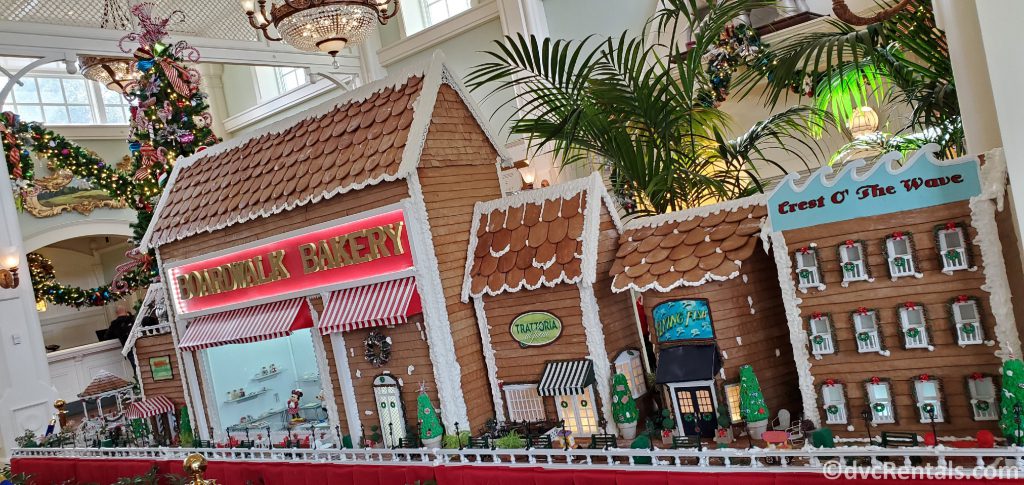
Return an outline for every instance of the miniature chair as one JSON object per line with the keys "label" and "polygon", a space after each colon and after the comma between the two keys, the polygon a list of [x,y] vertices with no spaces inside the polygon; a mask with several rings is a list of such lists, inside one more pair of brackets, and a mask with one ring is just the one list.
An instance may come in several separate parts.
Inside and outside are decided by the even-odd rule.
{"label": "miniature chair", "polygon": [[772,429],[780,431],[788,431],[791,425],[791,416],[788,410],[784,409],[780,409],[776,417],[772,422]]}

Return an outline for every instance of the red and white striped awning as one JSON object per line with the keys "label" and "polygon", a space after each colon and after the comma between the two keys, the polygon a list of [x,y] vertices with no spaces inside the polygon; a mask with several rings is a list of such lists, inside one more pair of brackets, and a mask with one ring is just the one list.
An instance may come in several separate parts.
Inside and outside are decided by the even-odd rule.
{"label": "red and white striped awning", "polygon": [[414,276],[400,279],[335,291],[331,293],[325,307],[324,313],[319,323],[320,332],[325,335],[332,333],[371,327],[407,323],[407,316],[422,312],[422,308]]}
{"label": "red and white striped awning", "polygon": [[313,327],[310,308],[303,297],[287,300],[275,302],[198,317],[191,321],[179,345],[182,350],[193,351],[222,345],[254,342],[288,336],[292,331]]}
{"label": "red and white striped awning", "polygon": [[175,411],[173,403],[166,397],[162,395],[157,395],[131,404],[126,412],[127,419],[142,419],[161,414]]}

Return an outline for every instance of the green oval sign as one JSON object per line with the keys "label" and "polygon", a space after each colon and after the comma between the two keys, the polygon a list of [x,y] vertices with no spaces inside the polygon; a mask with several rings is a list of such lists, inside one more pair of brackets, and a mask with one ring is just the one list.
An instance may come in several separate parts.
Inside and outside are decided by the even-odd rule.
{"label": "green oval sign", "polygon": [[562,323],[556,316],[548,312],[537,311],[522,313],[512,321],[510,330],[512,337],[523,347],[549,345],[560,336],[562,329]]}

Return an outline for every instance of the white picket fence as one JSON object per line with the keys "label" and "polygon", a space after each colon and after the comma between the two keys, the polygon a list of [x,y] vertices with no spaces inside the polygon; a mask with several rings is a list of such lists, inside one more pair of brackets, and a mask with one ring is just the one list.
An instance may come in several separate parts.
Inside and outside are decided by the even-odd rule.
{"label": "white picket fence", "polygon": [[[810,448],[802,449],[660,449],[569,449],[494,450],[488,449],[263,449],[116,448],[21,448],[13,450],[13,458],[53,458],[182,460],[191,453],[199,453],[214,461],[295,462],[391,465],[464,466],[523,466],[570,469],[576,468],[647,469],[712,472],[718,471],[799,472],[821,472],[824,464],[832,460],[840,460],[878,466],[887,463],[903,466],[926,464],[936,467],[986,467],[1011,465],[1024,462],[1024,447],[970,449],[935,447],[884,448],[872,446],[866,447]],[[650,459],[651,464],[637,463],[637,459]]]}

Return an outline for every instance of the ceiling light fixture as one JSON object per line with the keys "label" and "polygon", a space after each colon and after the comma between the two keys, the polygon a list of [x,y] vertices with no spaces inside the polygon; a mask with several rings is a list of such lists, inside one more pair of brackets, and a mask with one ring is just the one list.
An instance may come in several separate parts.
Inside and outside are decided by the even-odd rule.
{"label": "ceiling light fixture", "polygon": [[89,56],[80,56],[79,61],[82,75],[88,79],[98,82],[111,90],[122,94],[137,81],[139,74],[134,63],[130,59],[124,58]]}
{"label": "ceiling light fixture", "polygon": [[[345,47],[359,42],[374,29],[376,23],[384,25],[398,13],[399,0],[284,0],[283,4],[271,3],[268,11],[267,0],[242,0],[241,4],[253,28],[259,30],[267,40],[284,42],[302,51],[327,53],[334,57]],[[272,25],[280,37],[273,35],[268,31]]]}

